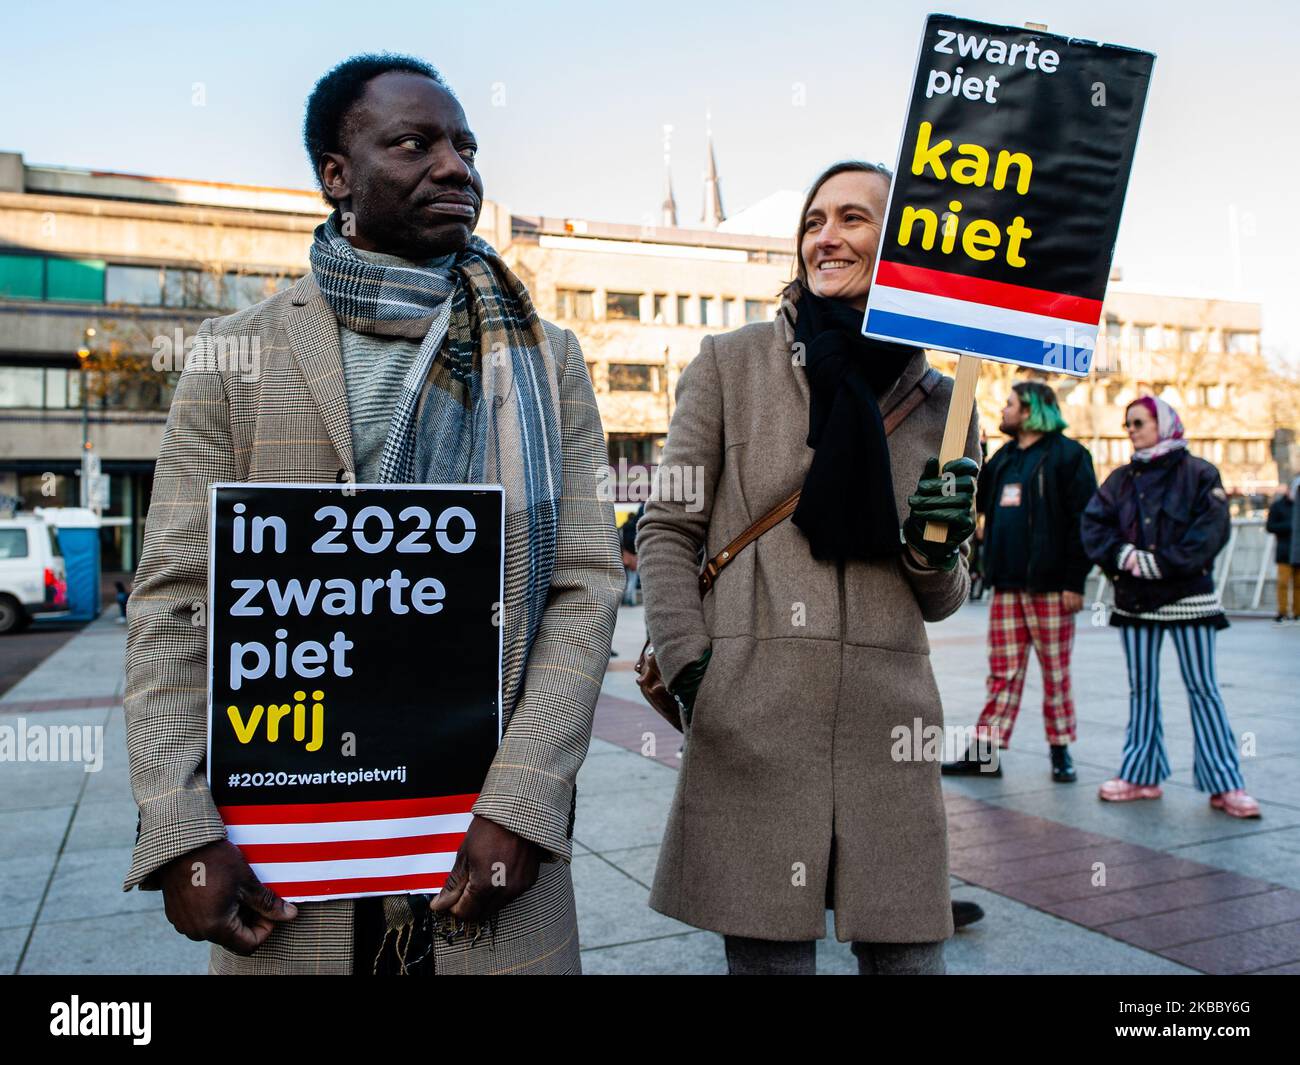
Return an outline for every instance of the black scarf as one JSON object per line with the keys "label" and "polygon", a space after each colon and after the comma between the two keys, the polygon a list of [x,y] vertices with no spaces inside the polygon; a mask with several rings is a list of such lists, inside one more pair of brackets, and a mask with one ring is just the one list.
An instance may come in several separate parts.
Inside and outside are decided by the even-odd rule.
{"label": "black scarf", "polygon": [[843,301],[818,297],[805,289],[796,306],[795,339],[802,344],[811,395],[807,444],[816,450],[792,521],[806,535],[814,558],[826,561],[887,557],[900,553],[903,545],[894,493],[888,446],[878,399],[894,385],[917,352],[915,348],[862,337],[863,313]]}

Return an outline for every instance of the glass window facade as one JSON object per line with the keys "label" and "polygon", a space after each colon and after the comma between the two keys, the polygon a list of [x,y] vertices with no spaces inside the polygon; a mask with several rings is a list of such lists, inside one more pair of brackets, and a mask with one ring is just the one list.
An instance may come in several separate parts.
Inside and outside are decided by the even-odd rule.
{"label": "glass window facade", "polygon": [[1224,344],[1226,352],[1232,354],[1257,354],[1259,350],[1259,335],[1253,332],[1237,331],[1224,331]]}
{"label": "glass window facade", "polygon": [[[78,409],[82,401],[82,373],[78,368],[0,365],[0,409],[22,408],[55,410]],[[179,373],[155,371],[147,358],[142,358],[138,367],[108,375],[95,371],[86,372],[88,402],[92,409],[115,409],[141,411],[167,411]]]}
{"label": "glass window facade", "polygon": [[557,288],[556,294],[557,318],[568,319],[589,321],[593,319],[593,291]]}
{"label": "glass window facade", "polygon": [[104,303],[106,263],[101,260],[80,260],[51,258],[46,260],[46,286],[45,299],[53,301],[62,301],[96,303]]}
{"label": "glass window facade", "polygon": [[0,298],[39,300],[44,297],[45,259],[36,256],[0,255]]}
{"label": "glass window facade", "polygon": [[109,265],[106,271],[106,302],[140,306],[158,306],[162,304],[164,270],[160,267],[145,267]]}
{"label": "glass window facade", "polygon": [[158,306],[210,310],[237,310],[249,307],[292,285],[298,278],[288,274],[226,272],[221,274],[201,269],[109,264],[101,260],[83,260],[24,255],[0,255],[0,299],[47,300],[149,307]]}
{"label": "glass window facade", "polygon": [[650,465],[657,461],[663,438],[651,434],[609,433],[607,443],[607,450],[610,466],[618,467],[620,460],[631,466]]}
{"label": "glass window facade", "polygon": [[44,395],[45,373],[41,367],[22,367],[6,366],[0,368],[0,408],[40,408],[44,406]]}
{"label": "glass window facade", "polygon": [[640,295],[635,293],[615,292],[606,292],[606,318],[610,320],[623,320],[640,321]]}
{"label": "glass window facade", "polygon": [[104,299],[105,281],[105,261],[16,255],[0,255],[0,298],[101,303]]}
{"label": "glass window facade", "polygon": [[647,364],[610,363],[608,367],[609,379],[609,387],[611,391],[654,391],[654,367]]}
{"label": "glass window facade", "polygon": [[165,306],[180,308],[215,309],[223,307],[221,277],[211,272],[191,269],[169,269],[164,270],[163,301]]}
{"label": "glass window facade", "polygon": [[221,305],[232,310],[241,310],[255,305],[259,303],[292,284],[295,279],[288,276],[277,276],[262,274],[242,274],[230,272],[225,274],[222,283]]}

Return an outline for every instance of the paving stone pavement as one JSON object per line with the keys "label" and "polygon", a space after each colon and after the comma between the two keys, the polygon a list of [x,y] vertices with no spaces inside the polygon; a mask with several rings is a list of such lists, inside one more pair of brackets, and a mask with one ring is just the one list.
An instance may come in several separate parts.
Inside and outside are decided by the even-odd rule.
{"label": "paving stone pavement", "polygon": [[[959,932],[946,947],[949,973],[1108,973],[1295,972],[1300,966],[1300,778],[1293,770],[1300,737],[1300,629],[1241,619],[1220,637],[1220,674],[1235,731],[1248,734],[1255,754],[1245,760],[1247,784],[1263,805],[1263,820],[1243,823],[1211,811],[1191,782],[1191,738],[1186,701],[1170,647],[1166,650],[1163,700],[1173,773],[1162,802],[1112,806],[1096,800],[1096,785],[1116,768],[1127,712],[1127,679],[1117,633],[1091,625],[1088,613],[1080,615],[1075,673],[1081,739],[1074,747],[1079,784],[1052,785],[1042,733],[1037,666],[1031,666],[1021,718],[1000,779],[947,780],[954,896],[984,906],[985,920]],[[0,762],[0,971],[31,973],[199,973],[205,969],[207,949],[172,932],[157,893],[121,892],[137,816],[127,782],[122,712],[124,629],[105,616],[65,644],[0,699],[0,728],[23,721],[102,728],[102,770],[87,773],[81,763]],[[580,774],[573,862],[585,973],[720,973],[726,969],[720,937],[657,915],[646,904],[664,820],[675,787],[678,738],[640,700],[631,666],[645,636],[641,608],[623,608],[588,759]],[[949,725],[973,724],[983,696],[985,604],[974,603],[930,630],[934,663]],[[853,974],[856,960],[829,930],[817,947],[820,973]],[[1106,863],[1106,885],[1093,885],[1095,861]]]}

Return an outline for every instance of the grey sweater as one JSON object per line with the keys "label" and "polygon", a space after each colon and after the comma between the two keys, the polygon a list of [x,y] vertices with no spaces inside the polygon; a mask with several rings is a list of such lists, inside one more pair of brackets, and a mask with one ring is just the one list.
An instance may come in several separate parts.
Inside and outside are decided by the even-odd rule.
{"label": "grey sweater", "polygon": [[[378,480],[381,461],[393,413],[397,405],[403,382],[421,346],[420,341],[358,333],[340,325],[340,343],[358,483],[374,483]],[[455,258],[449,255],[420,264],[378,253],[355,249],[357,255],[370,262],[446,270]]]}

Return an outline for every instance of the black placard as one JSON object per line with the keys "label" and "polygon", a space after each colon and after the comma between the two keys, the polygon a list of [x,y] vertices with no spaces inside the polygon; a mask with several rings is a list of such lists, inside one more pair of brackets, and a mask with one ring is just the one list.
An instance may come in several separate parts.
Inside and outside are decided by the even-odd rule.
{"label": "black placard", "polygon": [[[217,806],[360,802],[477,793],[499,742],[503,523],[503,495],[498,488],[240,484],[213,486],[211,500],[209,783]],[[268,739],[272,707],[286,707],[274,743]]]}
{"label": "black placard", "polygon": [[1152,53],[1031,30],[933,14],[927,19],[874,274],[865,332],[875,336],[1072,373],[1086,373],[1089,366],[1154,58]]}

